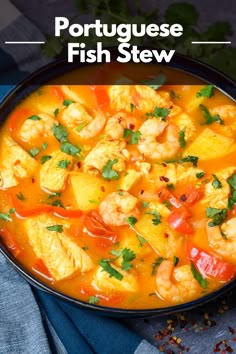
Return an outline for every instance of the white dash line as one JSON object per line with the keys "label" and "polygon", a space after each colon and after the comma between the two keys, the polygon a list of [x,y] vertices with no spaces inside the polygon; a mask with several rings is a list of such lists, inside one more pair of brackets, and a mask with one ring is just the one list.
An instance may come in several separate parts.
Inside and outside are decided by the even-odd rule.
{"label": "white dash line", "polygon": [[42,41],[5,41],[5,44],[43,44],[46,42]]}
{"label": "white dash line", "polygon": [[231,41],[193,41],[190,43],[195,44],[231,44]]}

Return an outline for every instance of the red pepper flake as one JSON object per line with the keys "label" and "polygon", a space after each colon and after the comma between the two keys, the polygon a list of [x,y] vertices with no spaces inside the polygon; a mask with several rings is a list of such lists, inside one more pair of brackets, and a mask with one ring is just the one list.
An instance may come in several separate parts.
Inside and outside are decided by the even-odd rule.
{"label": "red pepper flake", "polygon": [[32,183],[35,183],[35,179],[33,177],[32,179]]}
{"label": "red pepper flake", "polygon": [[187,199],[186,195],[184,194],[180,196],[180,200],[183,202],[185,202]]}
{"label": "red pepper flake", "polygon": [[164,233],[164,237],[167,238],[169,237],[169,234],[168,233]]}
{"label": "red pepper flake", "polygon": [[228,328],[231,334],[235,334],[235,332],[234,328],[233,328],[230,326],[228,326]]}
{"label": "red pepper flake", "polygon": [[232,347],[228,346],[227,346],[225,350],[227,351],[225,352],[232,353],[233,353],[233,351]]}
{"label": "red pepper flake", "polygon": [[163,162],[163,164],[162,162],[163,167],[167,167],[167,164]]}
{"label": "red pepper flake", "polygon": [[81,162],[79,162],[81,161],[77,162],[77,167],[80,168],[81,168]]}
{"label": "red pepper flake", "polygon": [[135,127],[135,125],[131,123],[129,125],[129,129],[133,130]]}
{"label": "red pepper flake", "polygon": [[144,190],[141,190],[140,194],[142,195],[144,192]]}
{"label": "red pepper flake", "polygon": [[169,178],[164,176],[161,176],[159,177],[160,181],[169,182]]}
{"label": "red pepper flake", "polygon": [[215,346],[215,347],[213,351],[214,353],[219,352],[221,351],[220,347],[223,343],[223,341],[218,342]]}
{"label": "red pepper flake", "polygon": [[101,186],[100,190],[103,192],[105,192],[105,187],[103,186]]}

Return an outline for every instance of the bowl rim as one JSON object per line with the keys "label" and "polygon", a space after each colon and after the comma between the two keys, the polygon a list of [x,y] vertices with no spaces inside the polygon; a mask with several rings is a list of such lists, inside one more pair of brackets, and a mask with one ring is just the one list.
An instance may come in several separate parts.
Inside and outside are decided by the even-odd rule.
{"label": "bowl rim", "polygon": [[[194,300],[167,307],[139,309],[129,309],[104,306],[89,303],[72,297],[52,288],[41,280],[37,278],[34,274],[25,268],[9,251],[0,239],[0,251],[16,270],[33,286],[62,300],[89,310],[96,310],[98,313],[113,316],[121,315],[124,316],[136,316],[140,317],[165,315],[188,310],[206,303],[218,297],[224,293],[232,289],[236,284],[236,279],[231,280],[220,288]],[[67,61],[67,59],[63,58],[48,64],[37,70],[32,74],[28,76],[10,90],[0,102],[0,118],[1,122],[7,116],[14,106],[16,106],[22,98],[22,93],[26,96],[48,81],[45,77],[48,75],[55,77],[54,71],[65,67],[68,71],[81,68],[92,64],[82,63],[76,62],[71,65]],[[225,74],[209,65],[198,60],[176,53],[170,63],[160,64],[176,70],[182,71],[207,83],[212,84],[224,94],[234,100],[236,100],[236,82]],[[111,50],[112,61],[117,57],[117,48],[106,48]],[[35,84],[35,80],[41,78],[44,82]],[[145,49],[156,49],[148,47],[139,47]],[[157,63],[151,63],[155,65],[160,65]]]}

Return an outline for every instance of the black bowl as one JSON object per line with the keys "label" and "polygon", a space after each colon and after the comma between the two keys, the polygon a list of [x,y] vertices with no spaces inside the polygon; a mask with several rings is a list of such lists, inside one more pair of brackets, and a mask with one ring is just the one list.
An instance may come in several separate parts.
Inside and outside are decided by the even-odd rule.
{"label": "black bowl", "polygon": [[[71,297],[51,288],[40,280],[27,270],[15,259],[4,245],[0,242],[0,251],[12,265],[29,283],[37,288],[68,302],[74,305],[91,310],[95,311],[99,314],[108,316],[123,317],[139,317],[167,315],[176,312],[185,311],[206,303],[214,299],[233,288],[236,284],[236,278],[219,289],[200,298],[186,303],[168,307],[148,309],[138,310],[133,310],[105,307],[86,303]],[[63,74],[80,67],[88,65],[77,63],[70,64],[64,59],[50,64],[39,70],[27,78],[13,89],[3,100],[0,105],[0,124],[4,121],[9,113],[19,102],[33,91],[39,86]],[[224,74],[205,64],[193,59],[180,55],[176,54],[171,62],[165,65],[169,67],[194,76],[197,80],[201,80],[209,84],[213,84],[231,99],[236,100],[236,83]],[[111,53],[114,61],[117,56],[117,51],[111,48]]]}

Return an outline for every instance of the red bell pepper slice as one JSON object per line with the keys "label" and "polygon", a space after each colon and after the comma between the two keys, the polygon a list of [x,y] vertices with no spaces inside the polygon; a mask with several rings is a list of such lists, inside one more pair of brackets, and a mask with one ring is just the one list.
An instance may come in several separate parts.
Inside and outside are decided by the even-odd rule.
{"label": "red bell pepper slice", "polygon": [[16,214],[21,217],[25,218],[33,216],[44,213],[53,213],[61,217],[66,218],[77,218],[82,216],[82,211],[77,209],[72,210],[70,209],[65,209],[60,207],[49,205],[44,204],[40,205],[37,205],[31,208],[20,208],[16,206]]}
{"label": "red bell pepper slice", "polygon": [[236,271],[236,267],[233,265],[225,261],[198,248],[191,243],[187,243],[187,256],[189,260],[193,262],[194,265],[201,274],[220,281],[229,281],[235,277]]}
{"label": "red bell pepper slice", "polygon": [[3,241],[6,246],[13,255],[15,257],[17,257],[21,255],[22,253],[22,249],[15,240],[15,239],[14,235],[6,228],[4,227],[0,229],[0,239],[1,237]]}
{"label": "red bell pepper slice", "polygon": [[183,234],[190,235],[194,233],[194,230],[192,226],[187,220],[186,213],[185,209],[181,210],[182,209],[176,209],[171,212],[172,213],[168,216],[167,220],[170,226],[177,231]]}
{"label": "red bell pepper slice", "polygon": [[15,110],[10,116],[8,120],[8,128],[11,134],[14,135],[19,127],[19,122],[20,122],[24,123],[22,121],[25,117],[25,119],[29,118],[32,114],[32,113],[33,112],[28,109],[24,108],[20,108],[20,109]]}
{"label": "red bell pepper slice", "polygon": [[33,263],[32,269],[38,273],[42,276],[47,278],[48,279],[52,279],[52,276],[42,259],[37,259],[34,264]]}

